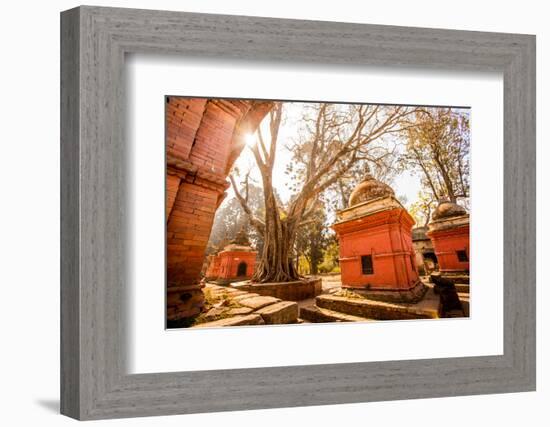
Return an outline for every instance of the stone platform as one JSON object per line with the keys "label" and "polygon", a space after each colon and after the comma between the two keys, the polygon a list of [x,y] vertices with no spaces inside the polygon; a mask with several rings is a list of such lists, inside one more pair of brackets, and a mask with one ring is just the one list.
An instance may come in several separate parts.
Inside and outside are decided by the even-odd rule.
{"label": "stone platform", "polygon": [[409,289],[397,290],[371,289],[367,288],[363,289],[359,288],[345,288],[356,294],[364,297],[370,300],[375,300],[388,302],[405,303],[415,303],[421,301],[424,297],[428,289],[428,288],[420,279],[416,284]]}
{"label": "stone platform", "polygon": [[296,302],[283,300],[274,297],[261,295],[240,290],[230,287],[220,286],[209,283],[204,288],[207,310],[196,318],[192,328],[224,327],[229,326],[263,325],[286,324],[298,323],[298,306]]}
{"label": "stone platform", "polygon": [[461,283],[456,283],[455,286],[456,290],[460,293],[464,293],[469,294],[470,292],[470,286],[469,284]]}
{"label": "stone platform", "polygon": [[[318,323],[331,322],[351,322],[381,320],[437,319],[441,317],[439,296],[434,293],[433,286],[426,284],[426,289],[421,300],[414,303],[392,302],[375,300],[366,297],[360,293],[344,289],[337,290],[316,297],[314,302],[300,306],[300,318],[310,322]],[[463,307],[463,312],[457,313],[445,313],[443,317],[469,317],[469,296],[465,294],[458,294]]]}
{"label": "stone platform", "polygon": [[316,303],[317,307],[368,319],[381,320],[399,320],[422,319],[433,319],[438,318],[439,297],[434,294],[432,299],[428,294],[420,303],[413,304],[393,303],[368,299],[360,297],[331,295],[323,295],[316,298]]}
{"label": "stone platform", "polygon": [[459,273],[443,272],[442,271],[441,276],[448,280],[449,280],[455,284],[469,285],[470,281],[470,279],[469,274],[465,273]]}
{"label": "stone platform", "polygon": [[[248,282],[241,282],[242,286],[221,286],[208,282],[204,289],[207,309],[196,318],[192,328],[201,328],[235,326],[338,322],[366,322],[387,320],[435,319],[441,317],[439,310],[439,296],[434,293],[432,284],[426,283],[426,291],[421,300],[415,303],[391,302],[374,300],[366,297],[360,293],[335,286],[324,286],[322,295],[297,302],[285,300],[276,297],[243,290]],[[459,292],[459,297],[464,309],[462,313],[451,313],[442,317],[469,317],[469,294]]]}
{"label": "stone platform", "polygon": [[299,301],[316,297],[322,293],[322,280],[319,278],[309,278],[304,280],[282,283],[252,283],[248,281],[244,282],[237,282],[232,284],[231,287],[238,290],[255,293],[265,296],[269,296],[283,300],[290,301]]}

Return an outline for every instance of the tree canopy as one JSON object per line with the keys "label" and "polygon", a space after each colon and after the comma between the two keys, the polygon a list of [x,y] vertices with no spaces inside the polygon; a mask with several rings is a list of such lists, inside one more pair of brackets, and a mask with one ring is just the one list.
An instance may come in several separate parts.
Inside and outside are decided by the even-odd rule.
{"label": "tree canopy", "polygon": [[[236,167],[229,176],[235,197],[224,204],[218,212],[210,243],[211,248],[234,236],[244,224],[261,255],[252,281],[261,282],[281,282],[301,279],[296,267],[301,257],[307,261],[309,274],[316,274],[321,263],[334,266],[335,237],[328,226],[337,210],[347,207],[349,195],[367,173],[388,184],[402,173],[410,173],[420,177],[421,190],[415,199],[397,194],[403,204],[410,202],[409,209],[419,225],[426,225],[438,200],[445,199],[467,205],[469,200],[470,146],[470,131],[469,114],[462,109],[360,104],[303,103],[292,138],[280,138],[280,130],[285,121],[287,103],[277,102],[267,116],[264,125],[258,128],[249,147],[260,178],[255,181],[251,178],[249,169],[245,174]],[[290,197],[284,203],[276,191],[281,182],[274,182],[273,172],[276,167],[284,169],[289,180]],[[290,152],[291,161],[283,165],[277,163],[278,148],[282,145]]]}

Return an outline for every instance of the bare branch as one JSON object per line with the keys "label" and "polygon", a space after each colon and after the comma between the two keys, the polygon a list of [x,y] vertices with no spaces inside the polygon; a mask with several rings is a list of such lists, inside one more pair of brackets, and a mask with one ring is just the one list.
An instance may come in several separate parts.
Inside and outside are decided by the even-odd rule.
{"label": "bare branch", "polygon": [[257,132],[259,142],[266,164],[268,161],[268,155],[264,141],[262,133],[260,127],[258,127]]}
{"label": "bare branch", "polygon": [[251,209],[248,205],[248,196],[249,192],[248,185],[248,178],[246,181],[246,187],[245,191],[246,195],[246,200],[241,194],[238,189],[233,175],[230,175],[229,177],[236,197],[240,204],[243,210],[249,218],[250,223],[254,226],[259,233],[264,233],[265,229],[265,223],[256,217],[254,215]]}

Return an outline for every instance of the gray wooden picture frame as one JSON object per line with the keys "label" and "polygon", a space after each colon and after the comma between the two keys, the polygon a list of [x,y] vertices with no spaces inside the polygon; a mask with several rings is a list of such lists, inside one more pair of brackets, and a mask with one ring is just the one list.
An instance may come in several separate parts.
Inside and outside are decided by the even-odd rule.
{"label": "gray wooden picture frame", "polygon": [[[314,405],[526,391],[535,390],[535,36],[477,32],[158,11],[91,7],[84,6],[61,13],[61,413],[81,420]],[[493,356],[301,366],[128,375],[125,369],[126,330],[125,319],[126,238],[125,213],[126,171],[124,54],[137,52],[202,57],[288,61],[304,64],[375,65],[463,70],[490,70],[504,73],[504,318],[503,355]]]}

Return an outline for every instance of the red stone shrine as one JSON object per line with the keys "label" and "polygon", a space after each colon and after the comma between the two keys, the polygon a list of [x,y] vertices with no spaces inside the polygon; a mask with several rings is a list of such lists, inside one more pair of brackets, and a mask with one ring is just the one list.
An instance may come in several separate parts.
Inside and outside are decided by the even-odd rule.
{"label": "red stone shrine", "polygon": [[350,196],[348,208],[338,212],[337,221],[333,226],[338,236],[340,249],[340,263],[342,287],[360,291],[370,297],[383,300],[412,301],[421,298],[426,288],[420,281],[415,262],[415,256],[412,241],[411,231],[414,221],[412,217],[396,198],[391,187],[368,175],[355,189]]}
{"label": "red stone shrine", "polygon": [[466,210],[462,207],[454,203],[442,200],[432,215],[432,221],[429,223],[427,235],[432,241],[439,264],[440,272],[444,275],[452,275],[469,274],[469,261],[470,255],[469,234],[470,230],[469,225],[469,216]]}
{"label": "red stone shrine", "polygon": [[257,252],[252,249],[244,231],[242,231],[237,234],[236,238],[212,259],[207,270],[206,276],[207,280],[214,281],[218,283],[227,283],[249,279],[253,276],[256,260]]}

